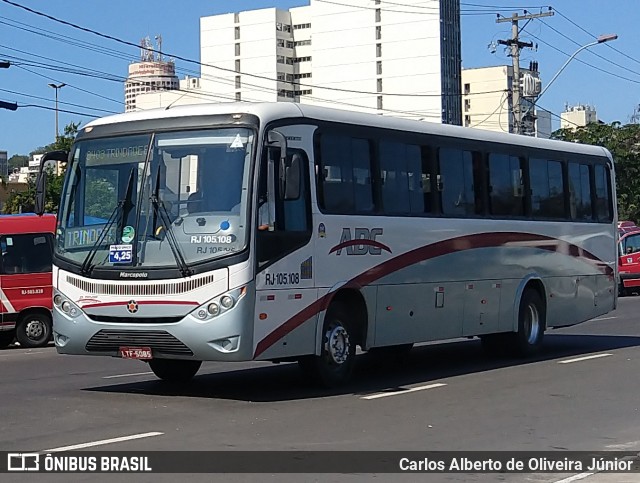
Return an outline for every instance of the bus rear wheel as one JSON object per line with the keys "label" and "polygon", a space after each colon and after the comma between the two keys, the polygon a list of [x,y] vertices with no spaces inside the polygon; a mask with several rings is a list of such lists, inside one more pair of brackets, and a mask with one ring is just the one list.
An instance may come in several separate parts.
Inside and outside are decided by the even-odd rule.
{"label": "bus rear wheel", "polygon": [[202,363],[201,361],[170,359],[150,359],[149,365],[154,374],[159,378],[165,381],[177,383],[190,381],[198,371]]}
{"label": "bus rear wheel", "polygon": [[535,290],[529,289],[523,293],[520,303],[518,321],[518,332],[511,334],[512,340],[512,347],[516,355],[521,356],[529,356],[539,352],[542,345],[546,323],[546,307],[539,293]]}
{"label": "bus rear wheel", "polygon": [[349,313],[341,303],[334,303],[328,310],[323,327],[321,352],[320,356],[308,356],[299,360],[299,364],[303,371],[315,381],[328,388],[344,385],[349,380],[353,370],[355,360],[356,344],[349,321]]}
{"label": "bus rear wheel", "polygon": [[16,325],[16,338],[22,347],[31,348],[35,348],[45,346],[51,338],[52,332],[52,323],[51,316],[40,313],[27,313],[22,316]]}

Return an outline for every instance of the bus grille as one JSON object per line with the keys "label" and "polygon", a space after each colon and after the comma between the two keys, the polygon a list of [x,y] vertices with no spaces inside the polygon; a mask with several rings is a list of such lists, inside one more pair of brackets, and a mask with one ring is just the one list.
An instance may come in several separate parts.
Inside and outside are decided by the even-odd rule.
{"label": "bus grille", "polygon": [[128,330],[119,330],[103,329],[96,333],[88,342],[85,349],[90,352],[118,352],[119,348],[128,346],[141,347],[150,347],[154,354],[164,354],[173,355],[192,356],[193,352],[183,343],[170,334],[165,331],[157,330],[153,331],[145,330],[138,331]]}
{"label": "bus grille", "polygon": [[114,323],[141,324],[165,324],[176,323],[181,321],[185,318],[182,316],[152,317],[130,317],[110,316],[94,314],[87,314],[86,315],[89,319],[100,322]]}
{"label": "bus grille", "polygon": [[183,293],[194,290],[215,281],[215,275],[211,274],[197,279],[187,280],[179,282],[165,283],[160,283],[156,282],[146,283],[140,281],[130,282],[117,281],[112,283],[104,282],[99,283],[83,280],[72,276],[66,275],[67,282],[76,287],[88,293],[99,295],[132,296],[142,296],[169,295]]}

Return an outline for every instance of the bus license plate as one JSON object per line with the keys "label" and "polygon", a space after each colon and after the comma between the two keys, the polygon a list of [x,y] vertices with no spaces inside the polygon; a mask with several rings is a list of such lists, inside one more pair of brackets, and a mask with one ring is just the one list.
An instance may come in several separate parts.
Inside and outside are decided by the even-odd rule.
{"label": "bus license plate", "polygon": [[132,359],[142,359],[140,360],[152,359],[152,351],[150,347],[120,347],[119,350],[121,358]]}

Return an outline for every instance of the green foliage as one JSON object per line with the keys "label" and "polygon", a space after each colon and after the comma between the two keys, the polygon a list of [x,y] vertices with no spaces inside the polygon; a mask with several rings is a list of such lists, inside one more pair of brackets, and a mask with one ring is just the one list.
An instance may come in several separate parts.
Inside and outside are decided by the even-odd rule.
{"label": "green foliage", "polygon": [[29,156],[23,155],[16,155],[11,156],[8,160],[8,168],[10,173],[16,168],[24,167],[28,165]]}
{"label": "green foliage", "polygon": [[640,124],[623,125],[619,122],[614,122],[609,125],[593,123],[575,130],[563,129],[554,132],[552,138],[587,144],[602,146],[610,151],[614,159],[616,174],[617,197],[618,207],[618,216],[620,220],[631,220],[637,223],[640,221]]}
{"label": "green foliage", "polygon": [[[10,196],[4,206],[3,213],[8,213],[33,212],[35,203],[35,179],[28,180],[28,188],[25,192],[14,193]],[[56,213],[60,201],[65,169],[63,168],[60,175],[56,175],[52,169],[47,169],[46,174],[47,178],[45,204],[45,211],[49,213]],[[63,136],[58,136],[55,143],[37,149],[30,154],[41,154],[49,151],[60,150],[70,150],[72,144],[80,124],[78,123],[71,123],[65,127]]]}

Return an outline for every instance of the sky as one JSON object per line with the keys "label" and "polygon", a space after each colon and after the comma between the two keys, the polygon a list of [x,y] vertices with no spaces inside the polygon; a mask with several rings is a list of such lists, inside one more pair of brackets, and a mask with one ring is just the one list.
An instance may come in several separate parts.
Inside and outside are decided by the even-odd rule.
{"label": "sky", "polygon": [[[55,140],[55,90],[47,84],[67,84],[58,90],[60,131],[71,122],[87,123],[93,118],[124,111],[124,81],[129,63],[139,58],[140,50],[72,27],[24,10],[6,2],[11,1],[64,21],[138,45],[143,37],[162,36],[162,49],[165,53],[200,61],[199,18],[206,16],[268,7],[287,8],[309,4],[307,0],[109,0],[85,2],[77,0],[58,0],[51,2],[32,0],[0,0],[0,61],[8,60],[16,64],[7,69],[0,69],[0,101],[19,103],[18,111],[0,110],[0,150],[8,151],[8,156],[26,154]],[[556,0],[552,3],[512,2],[501,0],[461,0],[462,68],[511,65],[511,58],[497,40],[511,37],[511,23],[496,23],[497,14],[508,18],[514,13],[547,11],[551,6],[556,14],[521,24],[520,40],[535,43],[535,49],[524,49],[521,54],[521,66],[528,67],[531,60],[538,61],[543,87],[561,71],[537,104],[559,116],[567,105],[588,104],[596,108],[598,117],[601,121],[628,123],[640,103],[640,7],[637,0],[608,1],[594,0]],[[619,39],[582,50],[567,64],[568,59],[581,47],[603,34],[617,34]],[[177,59],[176,66],[179,77],[196,74],[197,66]],[[382,8],[401,9],[402,0],[382,1]],[[343,0],[344,4],[371,6],[374,0]],[[558,117],[553,117],[553,130],[559,127]]]}

